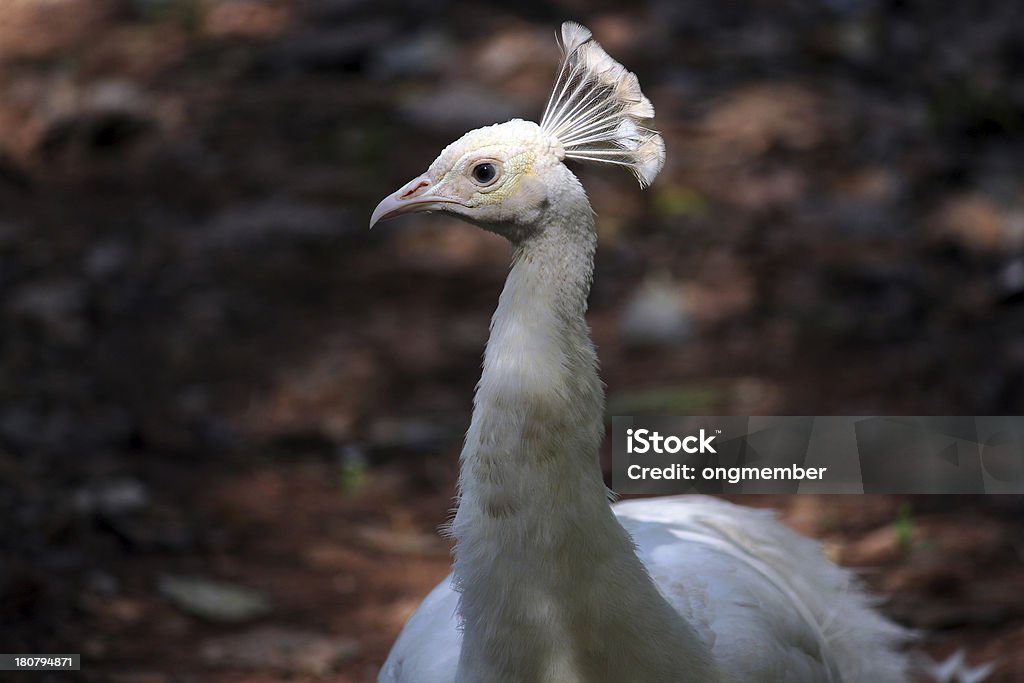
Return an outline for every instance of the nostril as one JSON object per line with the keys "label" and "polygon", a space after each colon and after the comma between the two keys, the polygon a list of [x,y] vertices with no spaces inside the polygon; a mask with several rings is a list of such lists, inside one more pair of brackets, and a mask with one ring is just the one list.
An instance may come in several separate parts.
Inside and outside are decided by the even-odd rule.
{"label": "nostril", "polygon": [[399,198],[402,199],[407,199],[413,196],[417,193],[422,189],[429,186],[429,183],[425,180],[420,180],[415,186],[411,187],[401,194]]}

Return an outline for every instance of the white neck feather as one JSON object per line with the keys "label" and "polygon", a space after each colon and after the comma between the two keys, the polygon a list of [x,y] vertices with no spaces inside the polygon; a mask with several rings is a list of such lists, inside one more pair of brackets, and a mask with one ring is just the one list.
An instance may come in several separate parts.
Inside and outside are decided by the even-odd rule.
{"label": "white neck feather", "polygon": [[545,220],[517,244],[514,263],[493,318],[471,424],[461,458],[460,505],[451,529],[457,541],[455,571],[464,634],[457,683],[625,682],[674,683],[719,681],[706,649],[693,630],[662,597],[635,554],[632,541],[611,512],[597,456],[603,433],[603,390],[585,318],[596,240],[591,208],[578,181],[565,169],[565,181]]}

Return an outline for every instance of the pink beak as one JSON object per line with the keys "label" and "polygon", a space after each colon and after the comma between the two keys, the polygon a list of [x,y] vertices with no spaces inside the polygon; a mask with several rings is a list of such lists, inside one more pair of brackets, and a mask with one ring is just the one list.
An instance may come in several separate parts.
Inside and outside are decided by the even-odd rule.
{"label": "pink beak", "polygon": [[457,200],[434,194],[430,192],[431,182],[426,176],[421,176],[409,182],[395,193],[382,200],[373,212],[370,222],[371,229],[378,223],[403,214],[437,210],[441,209],[443,204],[460,204]]}

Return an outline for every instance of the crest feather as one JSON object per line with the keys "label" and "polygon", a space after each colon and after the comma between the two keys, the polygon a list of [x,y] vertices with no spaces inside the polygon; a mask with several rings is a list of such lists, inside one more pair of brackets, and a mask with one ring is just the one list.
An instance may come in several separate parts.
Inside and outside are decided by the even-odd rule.
{"label": "crest feather", "polygon": [[564,22],[561,28],[561,42],[564,58],[540,124],[542,129],[559,140],[567,158],[621,165],[631,169],[643,188],[649,186],[664,165],[665,151],[663,139],[653,126],[654,108],[641,90],[637,77],[609,56],[592,37],[592,33],[585,27],[575,22]]}

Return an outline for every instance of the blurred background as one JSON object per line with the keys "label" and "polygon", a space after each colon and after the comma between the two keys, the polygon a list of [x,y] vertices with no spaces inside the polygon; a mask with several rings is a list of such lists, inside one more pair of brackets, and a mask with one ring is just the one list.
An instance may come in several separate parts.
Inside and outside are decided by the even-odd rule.
{"label": "blurred background", "polygon": [[[414,216],[366,231],[375,202],[424,170],[446,144],[471,128],[516,117],[538,118],[559,62],[554,32],[564,19],[582,20],[613,55],[638,74],[668,142],[668,166],[647,193],[622,171],[576,166],[599,216],[600,247],[590,315],[612,414],[1020,414],[1024,409],[1024,16],[1014,0],[966,3],[866,0],[584,3],[352,0],[1,0],[0,34],[0,651],[82,653],[83,669],[73,680],[151,683],[304,680],[371,682],[395,635],[423,595],[448,572],[448,543],[435,533],[451,508],[459,449],[491,314],[507,270],[508,245],[446,216]],[[893,618],[925,632],[920,649],[939,657],[965,647],[972,661],[999,659],[994,682],[1024,681],[1024,505],[1020,497],[793,497],[743,497],[745,504],[776,507],[792,527],[823,540],[831,557],[861,570]],[[72,680],[34,673],[24,681]]]}

